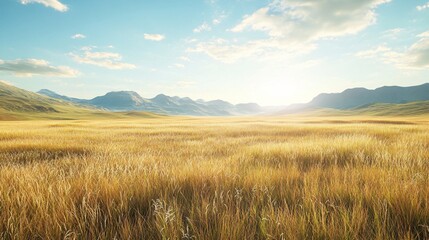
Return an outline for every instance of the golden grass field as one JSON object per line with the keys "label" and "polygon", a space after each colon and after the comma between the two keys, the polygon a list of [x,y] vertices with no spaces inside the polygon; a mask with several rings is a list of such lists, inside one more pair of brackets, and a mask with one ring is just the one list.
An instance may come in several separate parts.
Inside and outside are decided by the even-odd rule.
{"label": "golden grass field", "polygon": [[0,239],[429,239],[429,122],[424,118],[419,119],[311,118],[296,119],[267,117],[262,118],[173,118],[97,120],[0,122]]}

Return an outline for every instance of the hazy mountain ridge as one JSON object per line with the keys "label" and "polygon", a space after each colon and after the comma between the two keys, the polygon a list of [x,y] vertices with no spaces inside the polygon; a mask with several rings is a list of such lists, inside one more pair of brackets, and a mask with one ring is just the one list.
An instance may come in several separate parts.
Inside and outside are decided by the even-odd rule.
{"label": "hazy mountain ridge", "polygon": [[133,91],[122,91],[110,92],[102,96],[99,96],[89,100],[73,98],[58,94],[49,90],[43,89],[38,92],[39,94],[46,95],[53,98],[96,107],[112,111],[148,111],[158,113],[173,115],[215,116],[246,115],[258,114],[264,111],[262,107],[255,103],[247,103],[234,105],[228,102],[221,100],[204,101],[200,99],[195,101],[187,97],[180,98],[176,96],[172,97],[162,94],[160,94],[150,99],[143,98],[137,93]]}
{"label": "hazy mountain ridge", "polygon": [[363,106],[378,103],[394,103],[398,104],[419,101],[424,101],[429,100],[429,82],[421,85],[408,87],[390,86],[386,86],[371,90],[364,88],[356,88],[348,89],[340,93],[324,93],[320,94],[307,104],[306,107],[344,109],[349,109]]}
{"label": "hazy mountain ridge", "polygon": [[38,93],[52,98],[61,100],[73,102],[77,102],[81,101],[81,99],[73,98],[68,97],[63,95],[60,95],[54,92],[47,89],[41,89],[41,90],[36,93]]}
{"label": "hazy mountain ridge", "polygon": [[[309,103],[305,104],[293,104],[279,112],[277,108],[263,107],[252,103],[235,105],[221,100],[205,101],[200,99],[195,101],[189,98],[171,97],[161,94],[151,99],[142,98],[137,92],[128,91],[111,92],[93,99],[87,100],[67,97],[45,89],[38,94],[9,85],[0,82],[0,120],[4,120],[40,118],[51,119],[75,119],[95,117],[123,117],[128,114],[146,117],[155,117],[148,112],[172,115],[217,116],[240,115],[276,112],[275,115],[294,114],[298,113],[319,115],[322,113],[326,115],[365,115],[386,116],[429,115],[429,100],[415,101],[411,100],[429,98],[429,84],[411,87],[384,87],[373,90],[369,90],[361,88],[355,89],[349,89],[337,94],[320,94]],[[344,101],[348,97],[353,98],[361,93],[364,98],[372,99],[370,95],[380,91],[388,96],[383,98],[379,97],[379,101],[390,101],[395,103],[378,102],[365,104],[360,101],[355,102],[349,101],[347,106],[357,106],[345,109],[339,108],[345,106]],[[331,100],[323,103],[331,103],[330,107],[321,107],[313,104],[327,96]],[[121,115],[118,111],[123,111],[125,115]],[[332,103],[340,104],[340,106],[334,105]]]}

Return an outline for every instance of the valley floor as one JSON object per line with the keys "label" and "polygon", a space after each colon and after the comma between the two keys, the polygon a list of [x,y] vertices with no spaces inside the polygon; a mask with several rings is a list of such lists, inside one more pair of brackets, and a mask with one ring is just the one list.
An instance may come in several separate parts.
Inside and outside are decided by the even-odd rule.
{"label": "valley floor", "polygon": [[158,118],[135,120],[97,120],[0,122],[0,239],[248,239],[429,239],[429,124],[425,118],[340,118],[268,118]]}

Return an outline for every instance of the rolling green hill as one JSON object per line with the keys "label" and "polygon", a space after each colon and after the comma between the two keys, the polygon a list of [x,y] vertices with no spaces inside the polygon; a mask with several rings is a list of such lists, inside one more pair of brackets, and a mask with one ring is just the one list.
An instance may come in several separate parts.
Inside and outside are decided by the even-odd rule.
{"label": "rolling green hill", "polygon": [[429,101],[418,101],[409,103],[399,104],[379,103],[367,105],[351,109],[344,110],[328,108],[321,108],[317,109],[313,108],[309,109],[305,109],[298,112],[282,113],[279,115],[287,115],[315,117],[324,117],[347,116],[363,116],[386,117],[424,117],[429,116]]}
{"label": "rolling green hill", "polygon": [[51,98],[15,87],[4,83],[0,81],[0,120],[19,120],[42,119],[81,119],[104,118],[119,118],[142,117],[160,117],[160,115],[145,112],[133,113],[126,112],[122,113],[114,113],[84,106],[77,105],[69,102]]}
{"label": "rolling green hill", "polygon": [[397,118],[395,117],[428,118],[429,116],[429,101],[419,101],[415,102],[405,103],[400,104],[390,103],[378,103],[365,105],[355,108],[343,110],[339,109],[329,108],[307,108],[299,109],[299,111],[294,111],[294,109],[287,111],[283,111],[273,115],[276,116],[286,116],[305,117],[303,118],[312,117],[328,117],[332,118],[341,117],[368,117]]}
{"label": "rolling green hill", "polygon": [[412,116],[425,115],[429,115],[429,101],[416,101],[418,102],[413,102],[401,104],[397,104],[379,103],[373,104],[366,106],[361,107],[350,110],[350,111],[355,113],[368,115],[379,116]]}

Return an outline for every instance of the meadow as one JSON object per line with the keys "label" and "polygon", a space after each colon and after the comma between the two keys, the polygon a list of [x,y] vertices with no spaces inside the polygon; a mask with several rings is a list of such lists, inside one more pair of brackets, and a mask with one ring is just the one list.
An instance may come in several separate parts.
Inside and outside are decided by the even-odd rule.
{"label": "meadow", "polygon": [[53,120],[0,122],[0,239],[429,239],[429,122],[425,118],[417,119],[361,117],[323,118],[281,118],[277,117],[255,118],[193,118],[165,117],[167,118],[57,121]]}

